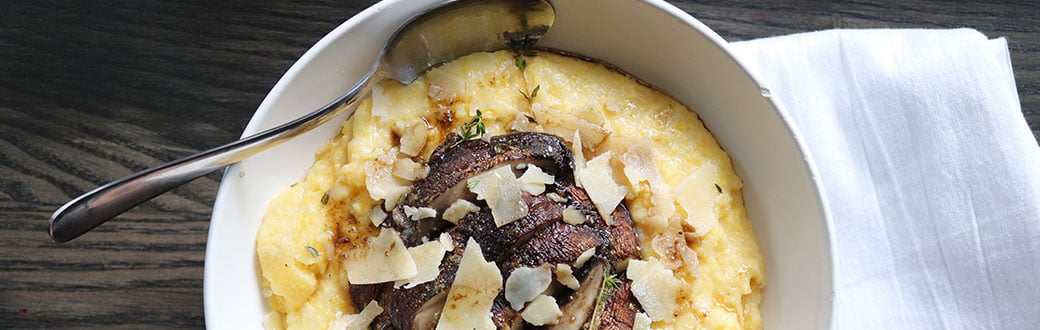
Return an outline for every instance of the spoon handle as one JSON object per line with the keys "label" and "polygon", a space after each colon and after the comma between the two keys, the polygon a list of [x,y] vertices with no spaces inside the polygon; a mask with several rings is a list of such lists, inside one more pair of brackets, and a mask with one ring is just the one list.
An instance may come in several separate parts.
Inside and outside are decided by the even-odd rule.
{"label": "spoon handle", "polygon": [[369,88],[367,82],[372,75],[371,71],[347,93],[321,108],[300,118],[254,135],[177,160],[127,176],[94,189],[66,203],[53,213],[50,220],[50,235],[55,241],[64,242],[78,237],[105,222],[132,208],[172,189],[197,178],[240,161],[315,128],[342,114],[351,115],[360,99],[359,95],[368,94]]}

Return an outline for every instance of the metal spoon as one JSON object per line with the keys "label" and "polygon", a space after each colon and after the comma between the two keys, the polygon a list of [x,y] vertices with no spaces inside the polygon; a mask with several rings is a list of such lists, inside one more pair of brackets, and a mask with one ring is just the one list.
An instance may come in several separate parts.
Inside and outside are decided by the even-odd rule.
{"label": "metal spoon", "polygon": [[462,0],[450,2],[415,17],[400,26],[380,53],[375,63],[362,79],[343,95],[327,105],[301,118],[255,135],[113,181],[77,197],[59,208],[50,218],[50,235],[55,241],[63,242],[76,238],[112,218],[171,189],[209,173],[235,163],[308,131],[343,113],[352,114],[360,100],[369,93],[370,87],[389,78],[404,83],[410,83],[429,68],[470,53],[505,49],[528,50],[554,23],[554,12],[550,4],[542,0]]}

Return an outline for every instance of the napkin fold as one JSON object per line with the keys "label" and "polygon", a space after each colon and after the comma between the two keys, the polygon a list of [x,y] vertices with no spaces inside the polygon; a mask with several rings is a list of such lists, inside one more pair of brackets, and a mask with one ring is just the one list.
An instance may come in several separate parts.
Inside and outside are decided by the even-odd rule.
{"label": "napkin fold", "polygon": [[1023,329],[1040,326],[1040,148],[1023,119],[1005,39],[989,39],[972,29],[946,30],[832,30],[732,43],[737,58],[780,100],[804,138],[818,168],[832,215],[836,261],[834,326],[838,329]]}

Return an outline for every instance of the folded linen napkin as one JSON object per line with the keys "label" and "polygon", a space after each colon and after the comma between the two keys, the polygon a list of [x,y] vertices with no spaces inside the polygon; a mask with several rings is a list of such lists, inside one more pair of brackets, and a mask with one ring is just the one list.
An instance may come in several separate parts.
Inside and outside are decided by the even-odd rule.
{"label": "folded linen napkin", "polygon": [[1022,329],[1040,327],[1040,151],[1022,116],[1005,39],[989,40],[979,32],[968,29],[947,30],[834,30],[732,43],[738,58],[783,103],[814,157],[833,217],[836,262],[834,327],[838,329]]}

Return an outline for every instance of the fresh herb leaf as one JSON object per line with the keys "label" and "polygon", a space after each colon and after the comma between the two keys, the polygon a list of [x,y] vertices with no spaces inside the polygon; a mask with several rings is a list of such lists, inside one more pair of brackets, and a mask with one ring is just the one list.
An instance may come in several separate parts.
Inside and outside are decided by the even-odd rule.
{"label": "fresh herb leaf", "polygon": [[533,101],[534,97],[536,97],[538,92],[540,89],[540,85],[536,85],[536,87],[532,90],[530,94],[526,93],[522,90],[518,90],[521,94],[528,102],[529,103]]}
{"label": "fresh herb leaf", "polygon": [[297,186],[299,182],[295,182],[289,186],[291,187],[289,188],[293,188]]}
{"label": "fresh herb leaf", "polygon": [[529,115],[524,115],[528,121],[529,123],[538,124],[538,123],[534,118]]}
{"label": "fresh herb leaf", "polygon": [[482,136],[486,133],[485,125],[482,120],[482,112],[478,109],[476,112],[476,116],[469,122],[464,125],[461,130],[460,134],[463,139],[459,142],[465,141]]}
{"label": "fresh herb leaf", "polygon": [[717,192],[721,194],[723,191],[721,187],[716,183],[714,185],[717,191]]}
{"label": "fresh herb leaf", "polygon": [[408,193],[403,193],[399,195],[396,201],[395,205],[399,205],[403,204],[406,198],[407,194]]}
{"label": "fresh herb leaf", "polygon": [[526,16],[519,16],[521,26],[519,31],[508,33],[507,41],[513,51],[522,56],[534,56],[533,46],[537,42],[539,37],[533,35],[529,32],[529,28]]}
{"label": "fresh herb leaf", "polygon": [[322,195],[321,200],[321,204],[325,205],[327,204],[329,199],[330,193],[331,192],[327,191]]}
{"label": "fresh herb leaf", "polygon": [[604,287],[607,292],[611,293],[619,288],[621,284],[621,279],[615,274],[609,274],[604,277]]}
{"label": "fresh herb leaf", "polygon": [[527,65],[526,59],[524,55],[518,54],[514,55],[514,63],[521,72],[525,72]]}
{"label": "fresh herb leaf", "polygon": [[310,246],[305,246],[305,248],[311,255],[315,257],[319,257],[320,255],[320,253],[314,248]]}
{"label": "fresh herb leaf", "polygon": [[593,314],[590,321],[586,324],[589,325],[589,329],[599,329],[603,319],[603,315],[607,300],[612,296],[614,292],[620,288],[621,280],[617,275],[605,272],[603,276],[603,281],[593,310]]}

